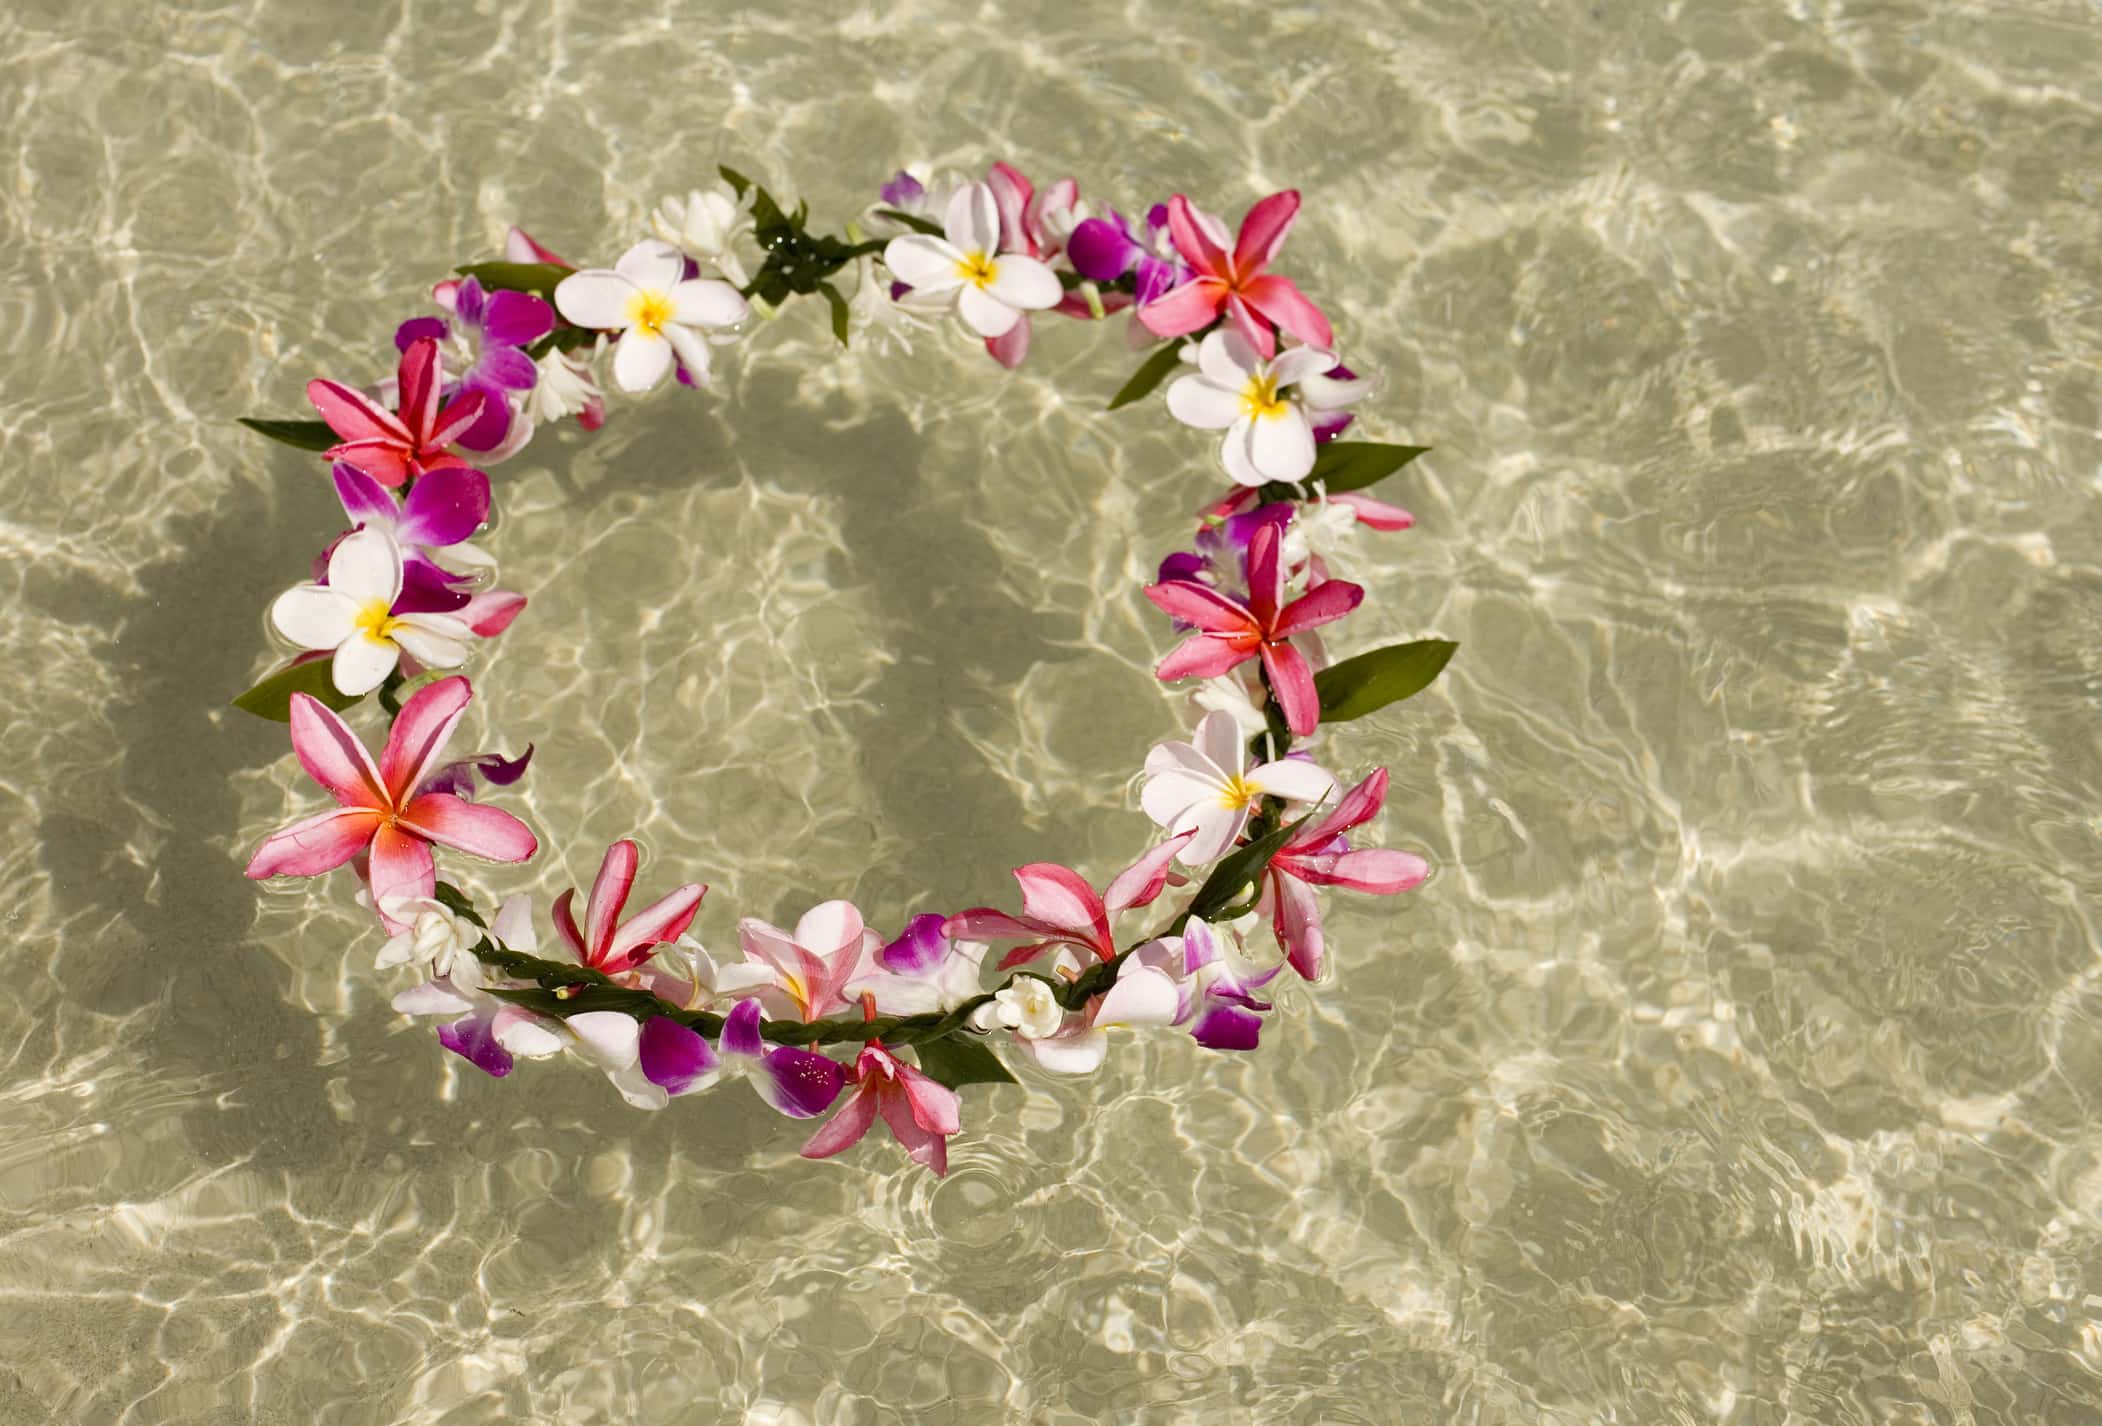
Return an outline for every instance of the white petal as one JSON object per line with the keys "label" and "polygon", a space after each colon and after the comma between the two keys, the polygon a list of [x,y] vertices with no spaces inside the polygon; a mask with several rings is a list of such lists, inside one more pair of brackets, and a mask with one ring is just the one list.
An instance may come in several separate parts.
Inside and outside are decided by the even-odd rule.
{"label": "white petal", "polygon": [[644,239],[629,249],[615,264],[615,272],[639,288],[666,292],[682,280],[685,270],[685,257],[674,245],[655,239]]}
{"label": "white petal", "polygon": [[1246,744],[1236,722],[1230,715],[1214,712],[1201,719],[1194,734],[1196,748],[1224,774],[1239,774],[1246,765]]}
{"label": "white petal", "polygon": [[708,346],[697,329],[675,322],[664,326],[664,335],[689,377],[704,389],[712,389],[711,360]]}
{"label": "white petal", "polygon": [[665,1090],[648,1079],[638,1065],[618,1070],[608,1070],[608,1077],[615,1088],[632,1107],[648,1110],[657,1110],[668,1106],[669,1096]]}
{"label": "white petal", "polygon": [[565,1023],[587,1053],[609,1072],[635,1067],[639,1057],[639,1023],[620,1011],[583,1012],[567,1018]]}
{"label": "white petal", "polygon": [[1193,773],[1177,771],[1150,777],[1141,790],[1141,806],[1149,818],[1163,828],[1172,827],[1193,807],[1208,803],[1217,804],[1225,785]]}
{"label": "white petal", "polygon": [[692,279],[677,283],[670,291],[675,322],[691,326],[722,328],[733,327],[749,319],[750,309],[745,299],[728,283],[712,279]]}
{"label": "white petal", "polygon": [[355,634],[359,603],[342,593],[327,586],[304,584],[285,591],[273,602],[270,612],[271,622],[280,634],[302,648],[316,650],[336,648]]}
{"label": "white petal", "polygon": [[1000,235],[1000,222],[997,204],[989,186],[981,182],[972,182],[958,189],[950,198],[945,217],[945,233],[948,241],[964,254],[975,252],[989,255],[997,251]]}
{"label": "white petal", "polygon": [[943,292],[961,285],[963,280],[959,271],[964,255],[946,241],[926,234],[911,233],[890,240],[883,252],[883,263],[897,279],[919,292],[931,294]]}
{"label": "white petal", "polygon": [[1225,429],[1242,416],[1242,402],[1238,388],[1230,390],[1222,387],[1204,375],[1181,376],[1170,384],[1166,395],[1169,413],[1180,422],[1198,429]]}
{"label": "white petal", "polygon": [[537,934],[532,918],[531,897],[524,892],[508,897],[501,905],[490,923],[490,930],[497,940],[510,949],[530,953],[537,951]]}
{"label": "white petal", "polygon": [[865,926],[858,909],[848,902],[834,899],[814,907],[799,919],[795,932],[795,941],[803,949],[821,957],[828,957],[861,939]]}
{"label": "white petal", "polygon": [[1253,420],[1243,415],[1228,432],[1222,442],[1220,456],[1222,465],[1230,477],[1238,484],[1245,486],[1261,486],[1268,479],[1255,466],[1249,453],[1249,442]]}
{"label": "white petal", "polygon": [[1229,327],[1208,334],[1199,345],[1197,359],[1199,370],[1216,384],[1238,393],[1248,384],[1249,379],[1259,373],[1263,364],[1258,353],[1237,331]]}
{"label": "white petal", "polygon": [[392,635],[395,642],[410,655],[422,663],[433,667],[456,668],[467,661],[473,632],[457,620],[438,614],[413,614],[400,617]]}
{"label": "white petal", "polygon": [[565,1044],[563,1039],[537,1017],[519,1007],[508,1006],[497,1012],[492,1024],[492,1034],[497,1043],[513,1054],[528,1058],[543,1058],[558,1053]]}
{"label": "white petal", "polygon": [[1248,822],[1247,808],[1228,808],[1214,800],[1193,805],[1170,829],[1176,835],[1193,830],[1196,834],[1177,854],[1176,860],[1193,869],[1208,865],[1225,855]]}
{"label": "white petal", "polygon": [[461,1014],[473,1009],[473,1003],[443,981],[434,980],[401,992],[394,996],[391,1003],[394,1010],[401,1014],[419,1016],[441,1014]]}
{"label": "white petal", "polygon": [[1322,411],[1335,410],[1355,403],[1371,393],[1378,384],[1377,375],[1362,376],[1346,380],[1324,374],[1307,375],[1299,380],[1298,389],[1302,398],[1311,409]]}
{"label": "white petal", "polygon": [[1283,351],[1270,365],[1270,373],[1277,387],[1281,388],[1303,382],[1310,376],[1316,376],[1330,369],[1337,362],[1334,354],[1318,348],[1308,347],[1297,347]]}
{"label": "white petal", "polygon": [[1042,310],[1056,306],[1063,296],[1063,288],[1056,274],[1042,262],[1022,255],[1002,255],[996,260],[994,277],[988,289],[989,293],[1012,307],[1025,310]]}
{"label": "white petal", "polygon": [[331,678],[337,689],[346,696],[360,696],[379,686],[395,666],[398,658],[398,647],[390,641],[378,640],[359,633],[337,647],[332,663]]}
{"label": "white petal", "polygon": [[960,290],[959,311],[965,323],[980,336],[990,338],[1005,335],[1022,317],[1021,312],[996,298],[989,292],[974,285],[966,285]]}
{"label": "white petal", "polygon": [[1310,473],[1315,461],[1316,447],[1310,423],[1304,411],[1296,404],[1286,404],[1277,415],[1264,414],[1253,419],[1248,449],[1253,467],[1269,480],[1298,481]]}
{"label": "white petal", "polygon": [[630,324],[629,305],[638,290],[636,285],[620,274],[603,268],[574,273],[560,282],[554,292],[555,305],[562,316],[575,325],[594,329],[623,330]]}
{"label": "white petal", "polygon": [[1096,1027],[1123,1026],[1160,1026],[1173,1024],[1181,1009],[1181,996],[1174,982],[1163,972],[1141,966],[1123,972],[1098,1004],[1092,1021]]}
{"label": "white petal", "polygon": [[1073,1074],[1091,1073],[1102,1064],[1106,1056],[1108,1036],[1100,1030],[1090,1030],[1076,1036],[1038,1039],[1016,1037],[1016,1043],[1034,1058],[1045,1069],[1056,1073]]}
{"label": "white petal", "polygon": [[365,528],[347,536],[339,542],[330,557],[328,567],[329,587],[360,603],[373,600],[385,600],[390,606],[400,592],[402,584],[402,562],[399,548],[390,534],[375,528]]}
{"label": "white petal", "polygon": [[629,330],[615,346],[614,375],[616,383],[624,392],[637,393],[649,391],[661,382],[673,365],[673,351],[668,341],[637,328]]}
{"label": "white petal", "polygon": [[1325,799],[1336,790],[1335,778],[1324,769],[1302,759],[1282,759],[1257,767],[1249,773],[1246,780],[1267,794],[1283,797],[1293,801],[1312,803]]}

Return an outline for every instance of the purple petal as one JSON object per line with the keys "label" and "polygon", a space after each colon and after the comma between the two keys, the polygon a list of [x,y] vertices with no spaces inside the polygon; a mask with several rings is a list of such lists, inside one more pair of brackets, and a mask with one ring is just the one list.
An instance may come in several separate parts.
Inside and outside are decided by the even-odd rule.
{"label": "purple petal", "polygon": [[1317,444],[1332,441],[1344,431],[1354,420],[1354,415],[1346,411],[1312,413],[1311,423]]}
{"label": "purple petal", "polygon": [[429,775],[418,788],[417,792],[441,792],[471,799],[475,793],[477,775],[494,785],[505,786],[514,783],[522,776],[533,754],[533,748],[530,744],[525,753],[516,759],[507,759],[496,753],[483,754],[445,764]]}
{"label": "purple petal", "polygon": [[646,1079],[674,1095],[683,1093],[719,1066],[717,1056],[698,1032],[666,1016],[658,1015],[645,1022],[639,1036],[639,1063]]}
{"label": "purple petal", "polygon": [[1089,218],[1077,225],[1068,240],[1067,251],[1075,268],[1083,277],[1099,282],[1114,281],[1130,269],[1134,261],[1142,256],[1142,251],[1123,229],[1122,220],[1113,223],[1101,218]]}
{"label": "purple petal", "polygon": [[1257,1047],[1261,1024],[1260,1016],[1243,1008],[1227,1005],[1212,1005],[1200,1014],[1193,1028],[1193,1036],[1199,1044],[1211,1049],[1252,1050]]}
{"label": "purple petal", "polygon": [[395,531],[402,510],[389,490],[372,476],[347,463],[338,461],[332,467],[332,479],[346,514],[354,523]]}
{"label": "purple petal", "polygon": [[947,917],[929,913],[913,917],[902,935],[879,951],[877,959],[891,972],[907,975],[922,975],[931,973],[948,953],[950,942],[940,931]]}
{"label": "purple petal", "polygon": [[1149,208],[1146,221],[1149,232],[1157,233],[1166,228],[1169,222],[1169,212],[1168,205],[1164,203],[1156,203]]}
{"label": "purple petal", "polygon": [[499,291],[488,299],[482,323],[485,345],[515,348],[530,344],[548,333],[554,326],[554,314],[547,302],[533,294],[514,291]]}
{"label": "purple petal", "polygon": [[492,345],[484,348],[469,379],[470,383],[503,391],[529,391],[537,380],[538,373],[532,359],[517,347]]}
{"label": "purple petal", "polygon": [[408,320],[398,325],[394,340],[398,351],[406,352],[415,341],[426,338],[444,341],[449,334],[450,328],[446,319],[437,317],[421,317]]}
{"label": "purple petal", "polygon": [[487,295],[477,278],[469,276],[452,286],[450,303],[440,303],[448,306],[467,328],[484,327]]}
{"label": "purple petal", "polygon": [[913,290],[909,284],[893,280],[890,284],[889,295],[893,301],[899,300],[905,295]]}
{"label": "purple petal", "polygon": [[497,786],[508,786],[514,784],[523,776],[533,756],[534,746],[530,742],[525,752],[515,759],[508,759],[497,753],[482,754],[471,760],[479,774],[490,783]]}
{"label": "purple petal", "polygon": [[759,1033],[761,1015],[759,1003],[753,999],[745,999],[738,1002],[727,1016],[718,1043],[723,1053],[754,1057],[765,1054],[766,1046]]}
{"label": "purple petal", "polygon": [[918,202],[926,194],[923,185],[909,173],[901,170],[880,188],[879,195],[884,204],[894,208],[905,208]]}
{"label": "purple petal", "polygon": [[1164,582],[1173,579],[1201,579],[1208,568],[1208,561],[1196,552],[1182,551],[1170,554],[1161,562],[1157,582]]}
{"label": "purple petal", "polygon": [[461,383],[460,393],[480,392],[487,398],[482,404],[480,413],[457,439],[459,445],[470,451],[485,452],[493,450],[502,444],[510,429],[513,414],[505,387],[484,380],[478,373]]}
{"label": "purple petal", "polygon": [[471,597],[466,590],[456,587],[452,576],[422,558],[409,558],[403,564],[403,586],[390,611],[395,614],[424,613],[449,613],[465,607]]}
{"label": "purple petal", "polygon": [[763,1099],[779,1112],[789,1117],[810,1118],[824,1112],[838,1096],[845,1082],[844,1072],[838,1063],[823,1054],[791,1047],[781,1047],[767,1055],[754,1079],[755,1086]]}
{"label": "purple petal", "polygon": [[471,1015],[438,1027],[438,1036],[445,1048],[463,1057],[491,1076],[500,1078],[509,1074],[514,1066],[513,1056],[494,1039],[492,1020]]}
{"label": "purple petal", "polygon": [[1187,270],[1176,264],[1147,255],[1138,257],[1136,268],[1135,301],[1142,306],[1153,301],[1181,284],[1187,275]]}
{"label": "purple petal", "polygon": [[491,502],[490,483],[485,473],[471,468],[447,468],[427,473],[415,483],[402,509],[396,537],[404,545],[448,546],[470,538],[487,519]]}

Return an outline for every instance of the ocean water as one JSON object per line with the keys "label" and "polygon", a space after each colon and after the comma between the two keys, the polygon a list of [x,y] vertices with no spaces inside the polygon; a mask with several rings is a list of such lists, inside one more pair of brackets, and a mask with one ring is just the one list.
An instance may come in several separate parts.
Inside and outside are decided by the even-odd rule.
{"label": "ocean water", "polygon": [[[206,5],[14,0],[0,14],[0,650],[0,886],[0,1423],[1196,1423],[2084,1423],[2102,1420],[2102,977],[2097,941],[2102,441],[2102,45],[2091,5],[1952,3],[1545,3],[905,5]],[[239,871],[256,839],[317,803],[277,727],[225,706],[268,662],[262,611],[342,522],[318,463],[236,428],[238,414],[298,415],[310,375],[371,379],[432,281],[521,222],[559,252],[603,263],[640,234],[651,205],[732,163],[843,221],[905,160],[975,171],[997,157],[1130,210],[1180,189],[1229,214],[1284,185],[1308,199],[1284,264],[1328,308],[1352,362],[1385,375],[1362,429],[1436,449],[1382,488],[1419,526],[1363,539],[1345,569],[1371,591],[1336,650],[1435,634],[1463,647],[1431,692],[1332,736],[1331,765],[1394,775],[1380,836],[1437,868],[1409,897],[1331,901],[1332,977],[1286,996],[1258,1054],[1212,1055],[1176,1033],[1123,1038],[1097,1076],[970,1091],[946,1181],[879,1140],[822,1165],[795,1156],[803,1135],[735,1085],[646,1116],[574,1065],[486,1080],[400,1016],[348,877],[256,888]],[[1131,364],[1119,323],[1045,325],[1028,367],[1008,376],[962,340],[840,353],[807,303],[727,352],[720,396],[663,393],[497,467],[496,552],[530,609],[481,663],[462,748],[538,749],[514,796],[548,848],[531,867],[466,870],[490,895],[586,883],[611,838],[645,843],[642,891],[703,879],[702,940],[847,895],[876,921],[1011,899],[1010,866],[1050,858],[1104,877],[1149,843],[1132,776],[1187,713],[1148,673],[1169,635],[1137,588],[1219,483],[1206,443],[1149,407],[1102,411]]]}

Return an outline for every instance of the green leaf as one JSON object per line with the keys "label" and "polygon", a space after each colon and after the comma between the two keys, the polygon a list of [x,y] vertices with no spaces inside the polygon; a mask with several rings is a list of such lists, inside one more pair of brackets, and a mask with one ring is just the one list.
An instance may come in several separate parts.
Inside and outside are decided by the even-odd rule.
{"label": "green leaf", "polygon": [[1422,640],[1377,649],[1342,661],[1315,674],[1315,684],[1320,701],[1322,723],[1354,720],[1418,693],[1434,681],[1458,648],[1456,641]]}
{"label": "green leaf", "polygon": [[290,699],[294,693],[308,693],[333,710],[342,710],[358,702],[361,696],[344,695],[336,689],[331,678],[332,660],[319,658],[291,665],[267,677],[232,701],[232,706],[273,721],[289,722]]}
{"label": "green leaf", "polygon": [[718,165],[718,173],[732,188],[737,198],[741,201],[747,191],[752,185],[751,181],[741,173],[725,165]]}
{"label": "green leaf", "polygon": [[1254,884],[1266,869],[1273,855],[1305,821],[1282,826],[1263,837],[1237,850],[1217,864],[1200,888],[1190,907],[1190,915],[1208,921],[1217,913],[1232,904],[1245,888]]}
{"label": "green leaf", "polygon": [[947,234],[942,226],[925,218],[892,209],[881,209],[879,215],[909,227],[918,232],[944,238]]}
{"label": "green leaf", "polygon": [[1017,1083],[1012,1075],[984,1042],[963,1031],[943,1037],[919,1042],[913,1046],[924,1074],[952,1090],[972,1083]]}
{"label": "green leaf", "polygon": [[487,923],[475,908],[471,900],[461,890],[442,880],[435,883],[433,895],[435,899],[455,914],[475,925],[486,929]]}
{"label": "green leaf", "polygon": [[1183,342],[1172,340],[1153,353],[1113,396],[1107,409],[1115,410],[1139,400],[1150,393],[1180,365],[1180,354]]}
{"label": "green leaf", "polygon": [[1367,442],[1330,442],[1321,447],[1307,484],[1320,480],[1331,494],[1358,490],[1370,486],[1424,454],[1432,448]]}
{"label": "green leaf", "polygon": [[843,347],[848,346],[849,320],[849,306],[843,295],[829,282],[818,282],[817,289],[825,298],[830,309],[832,332]]}
{"label": "green leaf", "polygon": [[454,270],[460,274],[473,277],[487,290],[511,290],[533,293],[551,301],[554,288],[576,269],[552,263],[522,263],[497,261],[461,265]]}
{"label": "green leaf", "polygon": [[320,452],[339,444],[343,439],[324,422],[317,420],[282,420],[238,417],[239,423],[268,438],[302,450]]}

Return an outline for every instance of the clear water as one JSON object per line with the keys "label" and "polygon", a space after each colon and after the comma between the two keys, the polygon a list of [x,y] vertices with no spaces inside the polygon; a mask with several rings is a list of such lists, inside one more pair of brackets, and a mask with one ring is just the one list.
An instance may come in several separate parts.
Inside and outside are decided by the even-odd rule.
{"label": "clear water", "polygon": [[[2102,68],[2092,7],[2035,3],[1067,4],[1017,20],[997,6],[189,5],[13,0],[0,15],[0,534],[6,995],[0,1012],[0,1422],[881,1422],[2056,1423],[2102,1420],[2102,975],[2095,924],[2102,555],[2097,500]],[[1433,693],[1334,740],[1341,761],[1395,771],[1385,835],[1439,867],[1401,904],[1337,902],[1335,982],[1292,998],[1259,1055],[1230,1059],[1166,1035],[1123,1043],[1098,1078],[976,1092],[945,1183],[876,1144],[821,1166],[794,1157],[800,1136],[741,1090],[638,1115],[592,1074],[542,1066],[490,1083],[396,1016],[347,881],[258,892],[238,872],[253,840],[312,801],[278,730],[223,706],[259,667],[263,608],[338,524],[317,465],[240,433],[235,414],[295,411],[309,374],[372,375],[429,281],[521,219],[561,251],[614,255],[655,200],[732,161],[843,217],[903,158],[977,167],[996,156],[1129,205],[1180,187],[1228,211],[1287,183],[1310,196],[1289,262],[1389,384],[1368,429],[1438,447],[1392,487],[1420,528],[1365,543],[1355,646],[1438,633],[1464,649]],[[1106,873],[1145,841],[1128,776],[1182,715],[1146,674],[1165,637],[1135,588],[1215,480],[1160,413],[1099,410],[1129,364],[1113,330],[1056,329],[1012,379],[959,344],[892,362],[829,350],[818,313],[796,310],[752,340],[719,400],[666,396],[501,468],[499,552],[532,608],[482,669],[471,745],[540,748],[522,800],[552,855],[479,886],[552,894],[630,832],[650,848],[644,886],[706,879],[703,938],[847,894],[880,921],[1007,896],[1007,867],[1047,856]]]}

